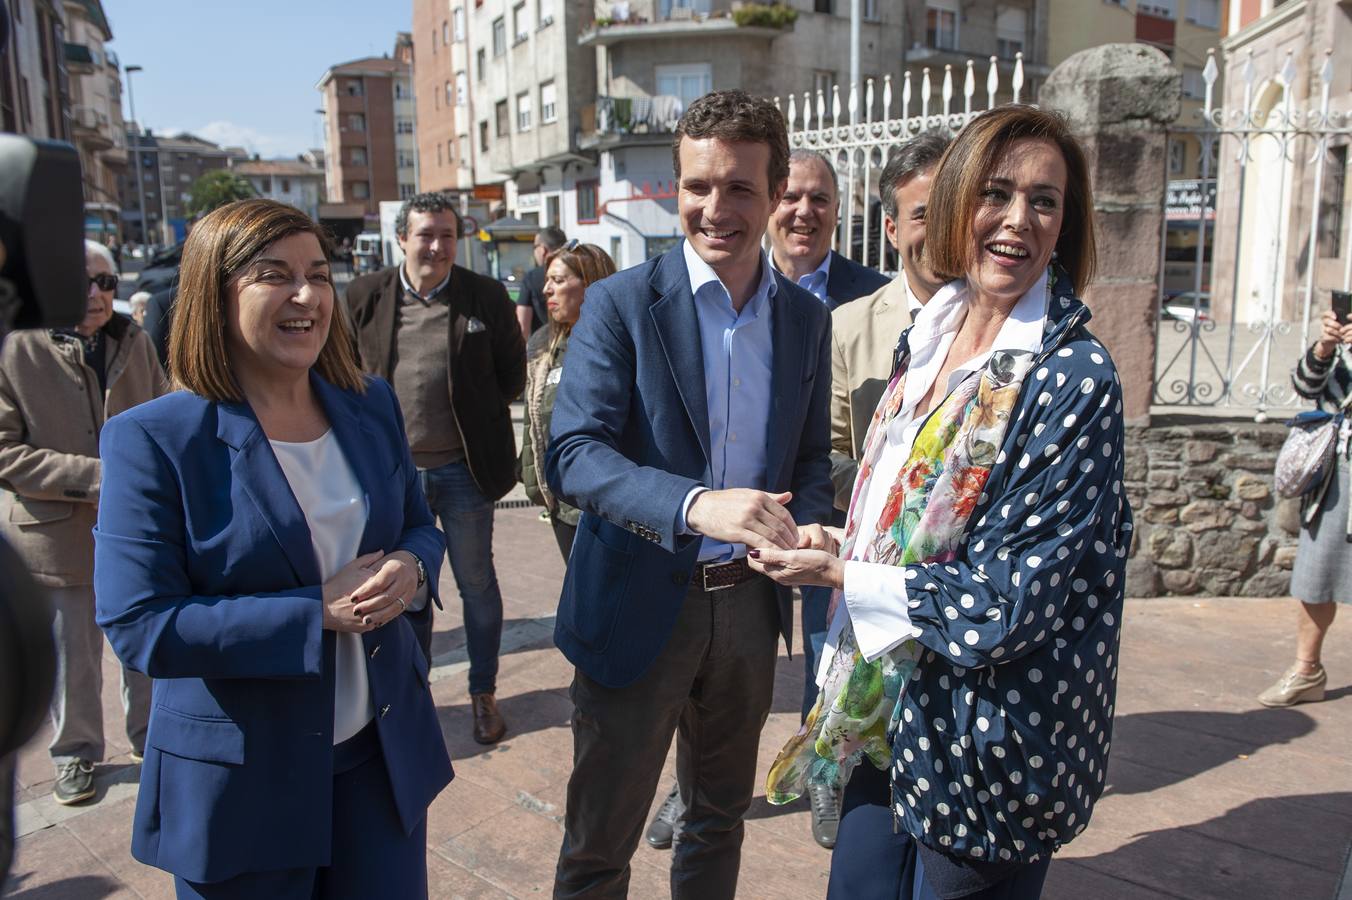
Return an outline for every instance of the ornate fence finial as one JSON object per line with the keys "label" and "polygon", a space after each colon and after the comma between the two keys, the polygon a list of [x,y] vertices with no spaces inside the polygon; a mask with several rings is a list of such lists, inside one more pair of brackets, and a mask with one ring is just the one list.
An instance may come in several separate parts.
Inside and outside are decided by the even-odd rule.
{"label": "ornate fence finial", "polygon": [[891,117],[891,106],[893,97],[892,92],[892,80],[890,74],[886,74],[884,78],[882,101],[883,105],[882,114],[882,120],[887,122]]}
{"label": "ornate fence finial", "polygon": [[988,97],[987,105],[987,109],[992,109],[996,106],[995,99],[999,84],[999,79],[997,63],[997,56],[993,55],[989,59],[989,67],[987,77],[986,85]]}
{"label": "ornate fence finial", "polygon": [[1216,51],[1214,47],[1208,49],[1208,58],[1202,73],[1205,85],[1204,116],[1205,121],[1209,125],[1211,121],[1211,115],[1213,107],[1213,91],[1219,72],[1215,57]]}
{"label": "ornate fence finial", "polygon": [[866,80],[865,103],[865,120],[870,123],[872,122],[874,103],[874,78],[871,77]]}
{"label": "ornate fence finial", "polygon": [[[789,134],[794,132],[796,116],[796,104],[794,95],[791,92],[788,96],[788,103],[786,120]],[[779,109],[779,98],[776,97],[775,102],[776,108]]]}
{"label": "ornate fence finial", "polygon": [[947,119],[951,112],[951,102],[953,94],[952,64],[946,64],[944,77],[941,94],[943,101],[943,116]]}
{"label": "ornate fence finial", "polygon": [[1013,103],[1019,103],[1021,91],[1024,83],[1024,76],[1023,55],[1021,51],[1015,53],[1015,65],[1012,79],[1013,95]]}
{"label": "ornate fence finial", "polygon": [[903,85],[901,118],[904,120],[909,118],[909,105],[913,96],[912,85],[912,74],[910,70],[904,71]]}
{"label": "ornate fence finial", "polygon": [[974,61],[968,60],[965,67],[966,68],[963,91],[964,95],[964,123],[971,118],[971,110],[972,102],[975,91]]}
{"label": "ornate fence finial", "polygon": [[839,119],[842,112],[839,84],[832,84],[832,104],[831,108],[832,122],[832,128],[839,128]]}
{"label": "ornate fence finial", "polygon": [[[928,108],[932,92],[929,67],[923,67],[922,72],[921,97],[921,115],[922,119],[928,119]],[[922,131],[927,127],[927,123],[922,123]]]}

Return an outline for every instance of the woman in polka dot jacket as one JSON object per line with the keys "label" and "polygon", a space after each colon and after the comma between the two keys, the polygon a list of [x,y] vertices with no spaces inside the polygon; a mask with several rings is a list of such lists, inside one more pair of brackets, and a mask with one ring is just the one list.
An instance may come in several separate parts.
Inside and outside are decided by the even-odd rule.
{"label": "woman in polka dot jacket", "polygon": [[840,897],[1038,897],[1052,852],[1083,830],[1104,787],[1114,703],[1125,562],[1133,525],[1122,487],[1123,443],[1121,384],[1107,350],[1084,328],[1090,311],[1075,295],[1093,276],[1095,252],[1089,179],[1082,152],[1058,115],[1009,105],[969,122],[942,160],[931,190],[926,252],[935,270],[956,276],[923,310],[898,344],[898,370],[878,407],[865,447],[839,557],[822,551],[757,551],[753,565],[783,584],[825,584],[841,591],[819,677],[824,699],[771,771],[771,795],[792,796],[805,779],[836,774],[848,778],[828,894]]}

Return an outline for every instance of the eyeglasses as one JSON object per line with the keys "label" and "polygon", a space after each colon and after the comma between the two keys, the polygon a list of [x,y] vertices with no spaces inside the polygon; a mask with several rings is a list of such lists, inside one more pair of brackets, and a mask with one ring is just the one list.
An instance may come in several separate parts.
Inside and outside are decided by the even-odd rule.
{"label": "eyeglasses", "polygon": [[99,273],[89,277],[89,284],[95,285],[102,291],[113,291],[117,288],[119,281],[116,275],[109,273]]}
{"label": "eyeglasses", "polygon": [[576,250],[579,245],[578,239],[570,239],[563,247],[562,249],[570,252]]}

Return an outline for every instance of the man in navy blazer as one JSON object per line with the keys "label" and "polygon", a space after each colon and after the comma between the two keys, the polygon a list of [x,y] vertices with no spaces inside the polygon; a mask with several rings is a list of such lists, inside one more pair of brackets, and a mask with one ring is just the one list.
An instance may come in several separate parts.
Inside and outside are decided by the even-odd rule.
{"label": "man in navy blazer", "polygon": [[770,708],[778,635],[792,635],[791,595],[752,570],[745,557],[761,548],[827,544],[818,522],[830,515],[829,448],[829,318],[825,305],[775,272],[758,244],[785,184],[788,151],[783,118],[772,105],[736,90],[709,94],[692,104],[678,124],[673,153],[684,242],[664,255],[590,286],[555,403],[545,477],[558,495],[583,511],[560,601],[554,639],[576,669],[573,685],[575,755],[554,896],[624,897],[632,856],[674,732],[678,733],[678,771],[688,815],[672,862],[672,897],[734,897],[745,813],[752,797],[760,731]]}

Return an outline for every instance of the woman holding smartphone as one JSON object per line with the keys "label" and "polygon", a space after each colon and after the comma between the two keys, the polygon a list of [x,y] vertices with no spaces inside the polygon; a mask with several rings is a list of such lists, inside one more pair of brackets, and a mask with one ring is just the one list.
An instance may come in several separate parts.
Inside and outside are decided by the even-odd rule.
{"label": "woman holding smartphone", "polygon": [[[1323,494],[1307,497],[1305,503],[1315,503],[1318,509],[1303,508],[1302,526],[1290,592],[1301,603],[1298,616],[1296,659],[1277,682],[1259,696],[1259,702],[1271,708],[1324,700],[1328,676],[1321,663],[1321,649],[1326,634],[1335,617],[1337,603],[1352,603],[1352,519],[1349,515],[1349,447],[1352,442],[1339,441],[1342,451],[1335,454],[1336,470]],[[1352,326],[1347,317],[1330,308],[1322,317],[1320,336],[1298,362],[1293,375],[1294,389],[1303,397],[1314,400],[1320,409],[1335,413],[1346,408],[1352,388],[1352,366],[1346,349],[1352,342]]]}

